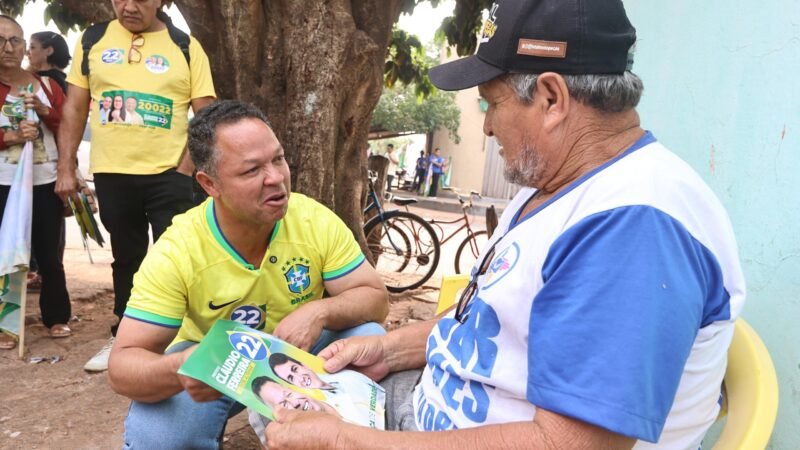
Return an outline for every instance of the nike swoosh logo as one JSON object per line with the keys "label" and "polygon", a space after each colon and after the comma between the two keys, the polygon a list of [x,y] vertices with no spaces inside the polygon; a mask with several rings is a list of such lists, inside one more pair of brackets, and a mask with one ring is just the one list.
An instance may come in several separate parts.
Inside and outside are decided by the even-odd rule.
{"label": "nike swoosh logo", "polygon": [[232,300],[232,301],[217,305],[213,303],[213,300],[209,301],[208,303],[208,307],[212,310],[217,310],[241,300],[241,298],[236,298],[238,299]]}

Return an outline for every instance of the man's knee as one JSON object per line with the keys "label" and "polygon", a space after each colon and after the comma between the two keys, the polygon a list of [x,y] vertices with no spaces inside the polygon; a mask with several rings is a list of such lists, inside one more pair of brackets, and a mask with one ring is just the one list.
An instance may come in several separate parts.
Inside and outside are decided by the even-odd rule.
{"label": "man's knee", "polygon": [[379,324],[375,322],[368,322],[351,328],[347,330],[343,330],[342,334],[346,337],[357,336],[363,336],[382,335],[386,334],[386,330]]}
{"label": "man's knee", "polygon": [[150,404],[132,401],[125,423],[124,449],[154,449],[158,448],[181,449],[218,449],[220,440],[227,418],[225,405],[200,404],[194,403],[201,408],[192,408],[190,402],[194,402],[183,392],[161,402]]}

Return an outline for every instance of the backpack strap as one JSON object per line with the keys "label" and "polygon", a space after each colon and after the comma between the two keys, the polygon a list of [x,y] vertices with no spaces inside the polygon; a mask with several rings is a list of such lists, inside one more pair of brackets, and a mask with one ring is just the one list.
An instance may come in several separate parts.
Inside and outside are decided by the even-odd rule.
{"label": "backpack strap", "polygon": [[81,43],[83,52],[83,56],[81,64],[81,72],[84,76],[88,76],[90,71],[89,68],[89,54],[93,46],[103,37],[110,22],[106,21],[104,22],[100,22],[90,26],[85,30],[81,40]]}
{"label": "backpack strap", "polygon": [[180,49],[183,54],[188,66],[191,68],[190,62],[191,60],[189,48],[190,42],[190,36],[186,33],[175,26],[171,18],[166,13],[159,9],[156,14],[158,19],[165,23],[169,35],[171,39]]}

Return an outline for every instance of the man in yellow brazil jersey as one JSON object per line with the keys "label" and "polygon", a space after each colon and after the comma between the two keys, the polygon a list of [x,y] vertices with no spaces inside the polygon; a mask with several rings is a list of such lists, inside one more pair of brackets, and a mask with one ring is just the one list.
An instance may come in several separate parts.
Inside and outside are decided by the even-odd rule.
{"label": "man in yellow brazil jersey", "polygon": [[194,118],[189,129],[189,151],[197,170],[197,180],[211,198],[178,217],[149,251],[135,277],[133,289],[109,361],[109,378],[114,391],[133,399],[125,425],[125,448],[218,448],[227,418],[241,411],[244,407],[200,382],[177,374],[177,370],[217,319],[231,319],[272,334],[306,351],[317,352],[332,342],[348,336],[382,334],[380,325],[388,311],[387,293],[376,271],[367,263],[349,228],[331,211],[308,197],[290,191],[290,175],[283,149],[260,110],[249,104],[237,101],[222,101],[205,108]]}

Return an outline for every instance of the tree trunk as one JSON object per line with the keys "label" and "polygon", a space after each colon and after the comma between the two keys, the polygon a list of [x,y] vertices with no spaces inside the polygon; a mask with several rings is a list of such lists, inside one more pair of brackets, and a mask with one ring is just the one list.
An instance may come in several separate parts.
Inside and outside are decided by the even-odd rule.
{"label": "tree trunk", "polygon": [[335,211],[352,230],[366,252],[362,226],[361,198],[364,190],[367,137],[371,113],[381,94],[383,66],[392,27],[399,16],[399,0],[314,0],[175,0],[194,36],[201,42],[209,57],[219,98],[236,98],[253,102],[265,111],[278,138],[285,148],[292,175],[292,189],[315,198]]}

